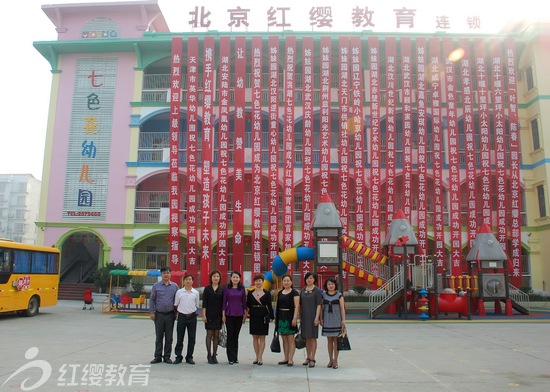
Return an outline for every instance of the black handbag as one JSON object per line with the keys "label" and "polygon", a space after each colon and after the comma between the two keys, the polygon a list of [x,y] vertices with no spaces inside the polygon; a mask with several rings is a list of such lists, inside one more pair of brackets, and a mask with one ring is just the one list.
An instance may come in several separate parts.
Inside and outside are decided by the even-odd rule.
{"label": "black handbag", "polygon": [[299,331],[295,336],[295,345],[296,349],[302,349],[306,347],[306,341],[303,337],[301,333],[301,324],[300,327]]}
{"label": "black handbag", "polygon": [[347,331],[345,327],[344,326],[338,336],[337,341],[337,350],[340,351],[346,351],[351,350],[349,339],[347,335]]}
{"label": "black handbag", "polygon": [[274,333],[272,341],[270,347],[271,352],[276,353],[280,353],[281,351],[281,347],[279,337],[279,333],[275,331],[274,332]]}

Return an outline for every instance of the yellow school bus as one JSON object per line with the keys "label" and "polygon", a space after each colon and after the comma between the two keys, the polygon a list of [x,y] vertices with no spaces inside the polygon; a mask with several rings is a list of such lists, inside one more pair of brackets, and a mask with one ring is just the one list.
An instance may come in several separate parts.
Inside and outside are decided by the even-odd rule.
{"label": "yellow school bus", "polygon": [[53,306],[57,304],[58,295],[60,251],[53,247],[38,246],[19,243],[0,239],[0,312],[7,312],[16,311],[21,314],[29,317],[38,314],[40,306]]}

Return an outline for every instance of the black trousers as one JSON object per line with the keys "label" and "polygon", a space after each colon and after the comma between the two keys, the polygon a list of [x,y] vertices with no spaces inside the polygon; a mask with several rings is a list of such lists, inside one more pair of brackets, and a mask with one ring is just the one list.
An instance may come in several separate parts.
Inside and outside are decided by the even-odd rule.
{"label": "black trousers", "polygon": [[238,359],[238,340],[243,321],[243,316],[226,316],[227,341],[227,345],[226,350],[229,363],[230,362],[236,362]]}
{"label": "black trousers", "polygon": [[[170,358],[172,349],[173,337],[173,331],[175,319],[175,313],[171,312],[164,314],[165,313],[155,312],[155,329],[156,335],[155,348],[155,352],[154,357],[158,359],[164,357],[165,359]],[[164,341],[164,356],[163,353],[163,339]]]}
{"label": "black trousers", "polygon": [[197,319],[196,313],[187,316],[179,312],[177,323],[177,342],[175,347],[175,351],[176,359],[183,359],[182,354],[186,329],[188,332],[188,340],[187,353],[185,359],[188,360],[193,359],[193,356],[196,339]]}

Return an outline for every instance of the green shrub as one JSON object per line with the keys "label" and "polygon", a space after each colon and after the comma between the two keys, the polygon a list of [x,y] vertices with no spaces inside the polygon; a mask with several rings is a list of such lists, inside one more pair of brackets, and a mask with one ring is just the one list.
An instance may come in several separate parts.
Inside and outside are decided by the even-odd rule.
{"label": "green shrub", "polygon": [[135,298],[139,298],[144,292],[143,287],[144,289],[144,285],[138,278],[140,277],[135,277],[131,280],[132,292],[128,293],[130,297]]}
{"label": "green shrub", "polygon": [[349,295],[345,295],[344,298],[346,303],[367,303],[369,299],[369,298],[365,296]]}
{"label": "green shrub", "polygon": [[366,287],[365,287],[361,285],[357,285],[353,287],[353,291],[359,295],[361,295],[366,291]]}
{"label": "green shrub", "polygon": [[[102,293],[107,293],[109,289],[110,279],[110,270],[130,270],[126,265],[112,262],[105,266],[97,269],[92,276],[93,281],[96,286],[100,289]],[[117,277],[118,279],[118,285],[122,287],[126,287],[130,281],[131,277],[129,276],[113,276],[113,286],[117,286]]]}

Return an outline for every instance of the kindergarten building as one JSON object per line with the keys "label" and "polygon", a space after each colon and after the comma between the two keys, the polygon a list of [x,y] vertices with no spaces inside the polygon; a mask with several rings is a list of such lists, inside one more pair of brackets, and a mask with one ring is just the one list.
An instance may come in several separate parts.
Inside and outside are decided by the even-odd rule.
{"label": "kindergarten building", "polygon": [[[195,274],[200,285],[207,285],[210,270],[241,271],[248,282],[252,273],[268,271],[272,260],[284,249],[313,245],[312,216],[322,195],[328,194],[339,211],[344,234],[379,251],[395,212],[401,209],[415,230],[421,254],[432,256],[439,268],[457,276],[466,271],[464,259],[480,226],[487,222],[508,256],[513,285],[549,291],[550,266],[546,257],[550,249],[550,216],[548,196],[550,138],[545,138],[544,129],[550,127],[549,24],[515,24],[497,35],[478,34],[474,28],[466,34],[409,33],[405,26],[414,23],[414,9],[395,10],[398,29],[393,32],[322,30],[331,21],[315,7],[307,16],[317,31],[287,31],[283,8],[275,8],[265,25],[281,31],[248,32],[241,28],[247,17],[246,9],[218,10],[193,5],[182,15],[197,31],[171,33],[156,0],[111,3],[48,5],[41,7],[58,31],[58,40],[33,44],[51,65],[52,85],[39,223],[41,244],[55,244],[62,249],[62,281],[84,282],[99,265],[118,261],[138,270],[167,266]],[[232,31],[207,30],[208,14],[227,11]],[[289,265],[296,277],[315,266],[307,261]],[[354,13],[353,26],[369,26],[368,13]],[[345,274],[348,286],[367,282]]]}

